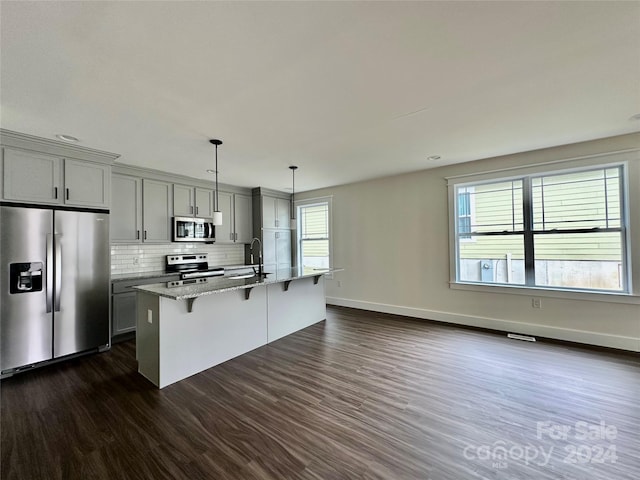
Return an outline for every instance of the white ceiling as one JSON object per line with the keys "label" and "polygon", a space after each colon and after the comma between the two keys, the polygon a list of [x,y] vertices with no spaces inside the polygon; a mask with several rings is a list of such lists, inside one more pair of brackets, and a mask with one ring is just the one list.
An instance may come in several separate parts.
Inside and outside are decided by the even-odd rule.
{"label": "white ceiling", "polygon": [[[213,178],[204,171],[213,167],[214,150],[207,139],[220,137],[224,142],[219,151],[220,182],[285,190],[292,180],[287,166],[297,163],[296,190],[305,190],[499,155],[639,131],[640,122],[628,119],[640,111],[640,2],[57,2],[0,2],[1,40],[1,127],[52,139],[59,132],[81,138],[81,145],[121,154],[120,162],[203,178]],[[428,162],[427,155],[442,155],[441,161]]]}

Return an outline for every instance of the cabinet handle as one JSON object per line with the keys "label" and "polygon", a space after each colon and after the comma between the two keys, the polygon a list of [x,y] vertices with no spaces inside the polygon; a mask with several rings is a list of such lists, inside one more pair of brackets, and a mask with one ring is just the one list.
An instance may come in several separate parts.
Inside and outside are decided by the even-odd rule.
{"label": "cabinet handle", "polygon": [[196,217],[199,213],[199,209],[197,205],[196,208]]}
{"label": "cabinet handle", "polygon": [[230,240],[233,240],[233,233],[230,233]]}
{"label": "cabinet handle", "polygon": [[66,190],[66,200],[69,200],[69,188],[64,189]]}
{"label": "cabinet handle", "polygon": [[147,232],[148,231],[144,230],[144,240],[148,239],[147,238]]}
{"label": "cabinet handle", "polygon": [[276,219],[275,222],[275,227],[278,227],[279,225],[279,220]]}
{"label": "cabinet handle", "polygon": [[137,230],[136,237],[137,240],[141,239],[140,238],[140,230]]}
{"label": "cabinet handle", "polygon": [[190,206],[190,213],[193,214],[193,206]]}
{"label": "cabinet handle", "polygon": [[237,233],[234,233],[234,241],[237,241]]}
{"label": "cabinet handle", "polygon": [[58,197],[58,187],[54,187],[54,198],[57,199]]}

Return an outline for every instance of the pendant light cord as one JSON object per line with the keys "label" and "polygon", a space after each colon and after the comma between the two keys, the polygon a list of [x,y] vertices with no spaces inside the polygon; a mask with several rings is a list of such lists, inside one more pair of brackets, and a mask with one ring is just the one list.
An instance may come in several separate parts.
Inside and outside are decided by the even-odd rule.
{"label": "pendant light cord", "polygon": [[298,167],[293,165],[288,167],[292,172],[292,192],[290,204],[290,218],[292,221],[295,220],[294,200],[295,200],[295,171]]}
{"label": "pendant light cord", "polygon": [[215,148],[215,169],[216,173],[215,190],[215,206],[214,211],[219,211],[218,208],[219,203],[218,198],[218,146],[216,143]]}

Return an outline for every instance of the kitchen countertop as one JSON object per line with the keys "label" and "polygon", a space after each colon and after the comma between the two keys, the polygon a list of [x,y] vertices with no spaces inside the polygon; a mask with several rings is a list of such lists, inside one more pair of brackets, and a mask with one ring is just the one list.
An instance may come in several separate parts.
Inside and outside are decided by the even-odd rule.
{"label": "kitchen countertop", "polygon": [[[134,280],[140,280],[158,277],[172,277],[180,274],[180,272],[166,272],[164,269],[159,271],[152,271],[115,274],[111,275],[111,281],[114,282]],[[221,267],[226,269],[224,270],[232,270],[255,267],[259,265],[235,265],[226,265],[214,266],[210,268],[216,268]]]}
{"label": "kitchen countertop", "polygon": [[256,276],[246,279],[233,279],[226,277],[209,277],[208,283],[193,284],[185,286],[169,288],[164,284],[156,284],[133,287],[136,290],[175,300],[193,299],[203,296],[230,291],[250,288],[304,278],[320,276],[344,270],[340,268],[319,269],[294,267],[294,268],[278,270],[265,276]]}

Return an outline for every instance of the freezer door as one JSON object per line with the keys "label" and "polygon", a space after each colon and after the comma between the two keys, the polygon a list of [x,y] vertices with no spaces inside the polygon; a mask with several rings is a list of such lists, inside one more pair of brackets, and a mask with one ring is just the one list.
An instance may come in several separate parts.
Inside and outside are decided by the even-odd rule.
{"label": "freezer door", "polygon": [[109,214],[66,211],[56,211],[54,219],[55,232],[54,239],[54,256],[56,260],[56,284],[54,294],[54,313],[53,356],[56,358],[109,344],[110,340],[109,313],[109,289],[110,267],[109,236]]}
{"label": "freezer door", "polygon": [[0,211],[0,370],[4,371],[52,359],[52,284],[53,274],[52,251],[53,215],[51,210],[1,206]]}

